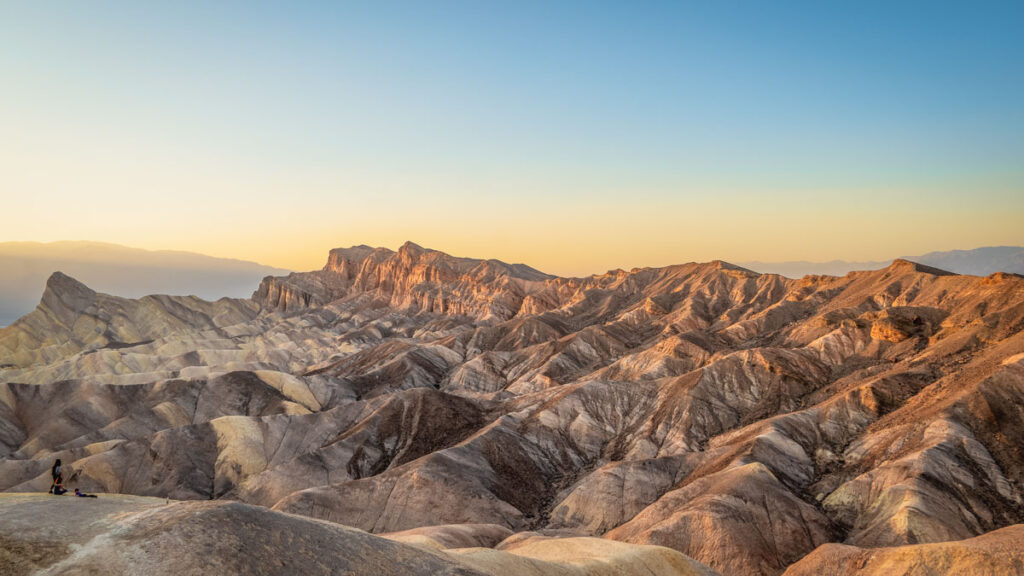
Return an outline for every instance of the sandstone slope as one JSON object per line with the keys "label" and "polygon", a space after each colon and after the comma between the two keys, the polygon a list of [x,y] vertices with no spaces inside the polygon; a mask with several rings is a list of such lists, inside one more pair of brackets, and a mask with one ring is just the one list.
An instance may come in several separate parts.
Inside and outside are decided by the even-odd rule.
{"label": "sandstone slope", "polygon": [[823,546],[786,570],[785,576],[814,576],[825,574],[840,576],[885,576],[896,574],[911,576],[922,576],[938,574],[954,574],[958,576],[1000,576],[1024,573],[1024,525],[1014,525],[973,538],[959,541],[896,547],[865,549],[847,545],[831,544]]}

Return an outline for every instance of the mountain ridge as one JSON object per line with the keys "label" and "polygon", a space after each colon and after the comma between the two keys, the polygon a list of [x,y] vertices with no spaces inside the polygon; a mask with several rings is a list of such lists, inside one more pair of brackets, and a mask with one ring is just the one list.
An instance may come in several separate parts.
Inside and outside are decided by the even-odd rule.
{"label": "mountain ridge", "polygon": [[[980,276],[985,276],[998,272],[1024,274],[1024,246],[987,246],[973,249],[963,250],[935,251],[916,256],[903,256],[898,258],[917,262],[956,273]],[[824,262],[803,261],[774,262],[758,261],[744,262],[740,265],[765,273],[777,273],[794,279],[807,275],[843,275],[851,271],[879,269],[888,266],[891,260],[869,261],[851,261],[835,260]]]}
{"label": "mountain ridge", "polygon": [[268,274],[284,274],[287,270],[235,259],[220,258],[184,251],[150,251],[113,244],[92,242],[63,241],[50,243],[12,242],[0,243],[0,268],[5,272],[0,277],[0,326],[7,325],[32,310],[48,277],[57,270],[79,279],[103,292],[138,298],[150,294],[165,293],[183,295],[195,294],[210,300],[227,296],[246,297],[260,279]]}

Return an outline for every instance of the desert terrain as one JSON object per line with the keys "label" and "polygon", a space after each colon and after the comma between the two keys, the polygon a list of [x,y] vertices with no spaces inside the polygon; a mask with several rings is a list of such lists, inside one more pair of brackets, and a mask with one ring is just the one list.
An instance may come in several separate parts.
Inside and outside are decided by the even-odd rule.
{"label": "desert terrain", "polygon": [[[722,261],[610,272],[583,278],[554,277],[525,265],[456,257],[408,243],[396,251],[364,246],[332,250],[323,270],[265,278],[248,300],[153,295],[133,300],[105,295],[60,272],[51,275],[37,309],[0,331],[0,492],[0,569],[11,574],[190,573],[213,568],[233,573],[440,574],[1016,574],[1024,568],[1024,279],[1016,274],[958,275],[903,259],[879,270],[794,279],[751,271]],[[62,458],[69,486],[101,494],[96,500],[49,496],[50,466]]]}

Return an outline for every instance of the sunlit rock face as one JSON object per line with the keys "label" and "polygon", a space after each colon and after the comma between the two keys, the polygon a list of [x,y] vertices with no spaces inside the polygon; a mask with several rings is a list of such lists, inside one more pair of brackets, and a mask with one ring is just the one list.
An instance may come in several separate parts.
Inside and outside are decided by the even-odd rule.
{"label": "sunlit rock face", "polygon": [[775,574],[838,566],[852,575],[869,553],[890,563],[890,549],[921,557],[967,553],[956,547],[927,547],[997,533],[1001,542],[1019,542],[1019,529],[999,530],[1024,521],[1024,278],[1014,275],[960,276],[901,260],[882,270],[796,279],[759,274],[722,262],[615,271],[585,278],[554,278],[522,265],[454,257],[409,243],[397,251],[362,246],[332,251],[323,270],[265,279],[249,301],[154,296],[131,300],[99,294],[65,275],[53,275],[37,309],[0,333],[0,491],[46,491],[52,459],[61,457],[75,485],[91,490],[196,500],[235,500],[414,540],[492,546],[499,539],[531,538],[563,552],[591,550],[588,538],[665,547],[724,574]]}
{"label": "sunlit rock face", "polygon": [[521,309],[525,295],[541,291],[542,283],[552,277],[524,265],[509,265],[498,261],[457,258],[407,242],[396,252],[386,249],[363,246],[332,250],[323,271],[292,274],[286,277],[266,277],[252,298],[265,307],[287,312],[324,304],[352,294],[366,294],[396,310],[470,316],[483,320],[492,318],[507,320]]}
{"label": "sunlit rock face", "polygon": [[787,569],[784,576],[818,576],[824,574],[840,576],[887,576],[897,574],[911,576],[928,576],[939,574],[970,576],[992,576],[1020,574],[1024,565],[1024,549],[1020,544],[1024,537],[1024,526],[1016,525],[964,540],[894,547],[866,548],[837,544],[829,544],[821,547]]}

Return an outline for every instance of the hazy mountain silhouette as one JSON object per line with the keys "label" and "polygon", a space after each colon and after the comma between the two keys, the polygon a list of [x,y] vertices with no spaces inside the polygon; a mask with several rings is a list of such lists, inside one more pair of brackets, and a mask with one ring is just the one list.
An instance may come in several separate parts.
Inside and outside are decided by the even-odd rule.
{"label": "hazy mountain silhouette", "polygon": [[[1024,246],[997,246],[995,247],[984,247],[968,250],[937,251],[917,256],[905,256],[901,258],[924,264],[959,274],[985,276],[997,272],[1024,274]],[[833,260],[826,262],[796,261],[770,262],[757,261],[739,262],[741,266],[763,273],[778,274],[792,278],[798,278],[808,275],[825,275],[840,276],[855,270],[873,270],[887,267],[893,260],[873,261],[853,261]]]}
{"label": "hazy mountain silhouette", "polygon": [[9,324],[35,307],[48,277],[54,272],[60,271],[79,279],[103,292],[133,298],[149,294],[196,295],[206,299],[248,296],[264,276],[282,274],[285,270],[246,261],[213,257],[200,254],[180,251],[151,251],[105,243],[66,241],[49,243],[23,242],[0,242],[0,326]]}

